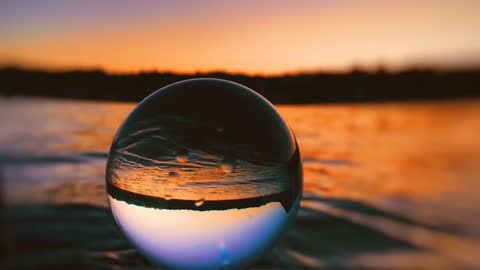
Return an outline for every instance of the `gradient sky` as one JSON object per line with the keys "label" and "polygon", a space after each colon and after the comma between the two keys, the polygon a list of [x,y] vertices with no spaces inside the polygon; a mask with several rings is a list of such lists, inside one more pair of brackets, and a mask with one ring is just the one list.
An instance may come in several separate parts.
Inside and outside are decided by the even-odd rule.
{"label": "gradient sky", "polygon": [[282,1],[241,0],[237,1],[206,0],[148,1],[53,0],[25,1],[7,0],[0,2],[0,65],[19,65],[54,69],[71,68],[101,68],[113,72],[135,72],[141,70],[151,70],[187,72],[221,70],[250,73],[279,73],[305,70],[344,70],[354,66],[375,67],[381,64],[396,69],[412,65],[421,65],[447,68],[480,65],[480,1],[310,1],[306,0]]}

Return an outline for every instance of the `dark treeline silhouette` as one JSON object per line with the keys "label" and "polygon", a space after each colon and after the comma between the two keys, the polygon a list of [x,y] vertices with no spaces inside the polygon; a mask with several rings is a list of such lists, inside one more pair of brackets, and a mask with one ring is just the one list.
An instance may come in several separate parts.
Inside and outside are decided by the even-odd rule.
{"label": "dark treeline silhouette", "polygon": [[251,76],[218,72],[187,75],[183,74],[149,72],[134,74],[109,74],[102,71],[73,71],[53,72],[6,67],[0,69],[0,94],[5,96],[20,95],[122,101],[139,101],[154,91],[171,83],[190,78],[211,77],[230,80],[244,85],[253,89],[274,103],[283,104],[386,101],[444,99],[480,97],[480,69],[461,71],[441,72],[414,69],[396,73],[390,73],[382,70],[375,72],[353,71],[349,73],[315,73],[275,76]]}

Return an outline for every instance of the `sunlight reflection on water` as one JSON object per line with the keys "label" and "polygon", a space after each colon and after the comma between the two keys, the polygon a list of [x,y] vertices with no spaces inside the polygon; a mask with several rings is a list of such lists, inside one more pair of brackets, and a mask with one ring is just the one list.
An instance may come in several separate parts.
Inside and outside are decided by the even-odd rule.
{"label": "sunlight reflection on water", "polygon": [[[423,268],[472,268],[480,266],[476,257],[480,244],[480,230],[474,217],[480,216],[479,178],[480,174],[480,144],[477,138],[480,131],[480,101],[452,101],[448,102],[313,106],[277,106],[279,111],[296,133],[304,161],[304,199],[297,219],[292,227],[266,260],[265,269],[277,263],[276,268],[293,268],[301,266],[308,268],[344,267]],[[0,120],[3,128],[0,134],[0,163],[6,204],[13,208],[20,205],[46,204],[63,205],[75,203],[107,207],[107,199],[104,188],[106,154],[117,128],[134,105],[130,104],[14,98],[0,100]]]}

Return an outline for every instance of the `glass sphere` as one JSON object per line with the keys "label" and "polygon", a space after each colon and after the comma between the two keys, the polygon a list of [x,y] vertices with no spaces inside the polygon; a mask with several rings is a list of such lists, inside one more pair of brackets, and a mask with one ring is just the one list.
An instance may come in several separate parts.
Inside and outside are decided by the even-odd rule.
{"label": "glass sphere", "polygon": [[243,269],[253,263],[268,251],[297,211],[303,186],[302,167],[297,144],[293,134],[271,103],[255,92],[246,87],[229,81],[216,79],[191,79],[172,84],[155,92],[143,100],[128,117],[118,131],[112,145],[107,166],[107,188],[111,210],[120,228],[137,250],[154,263],[168,269]]}

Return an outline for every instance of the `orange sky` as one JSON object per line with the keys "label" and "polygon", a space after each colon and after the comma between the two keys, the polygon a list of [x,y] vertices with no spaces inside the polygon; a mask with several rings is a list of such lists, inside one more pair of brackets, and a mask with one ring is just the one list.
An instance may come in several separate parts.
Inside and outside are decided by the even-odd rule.
{"label": "orange sky", "polygon": [[101,68],[111,72],[135,72],[141,70],[151,70],[187,72],[221,70],[249,73],[279,73],[303,70],[342,70],[357,66],[373,68],[383,63],[393,69],[414,65],[421,65],[450,68],[479,65],[480,58],[480,1],[309,1],[305,0],[289,1],[240,1],[229,3],[214,0],[204,1],[181,0],[172,2],[148,1],[131,2],[123,1],[81,1],[74,3],[52,0],[38,2],[8,0],[0,4],[0,16],[3,22],[0,27],[0,65],[12,64],[25,66],[57,69],[70,68]]}

